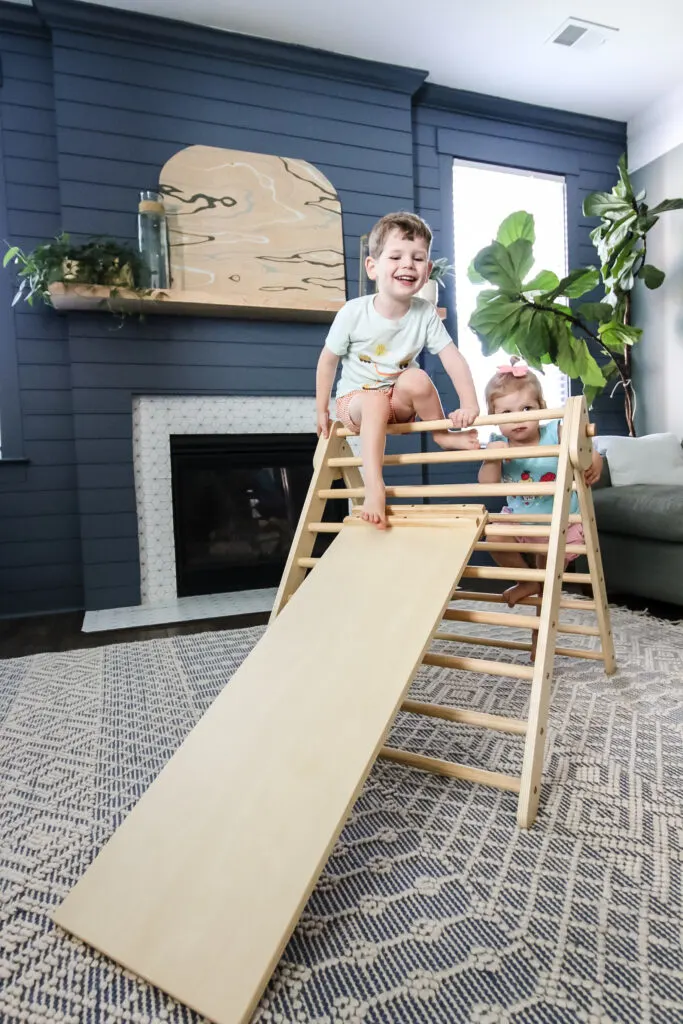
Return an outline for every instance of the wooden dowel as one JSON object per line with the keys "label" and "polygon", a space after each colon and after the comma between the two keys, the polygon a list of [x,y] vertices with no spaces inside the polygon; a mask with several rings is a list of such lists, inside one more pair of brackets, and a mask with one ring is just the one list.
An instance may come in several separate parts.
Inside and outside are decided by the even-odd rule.
{"label": "wooden dowel", "polygon": [[330,523],[318,522],[320,523],[310,523],[307,528],[309,532],[319,534],[328,534],[341,532],[343,524],[334,522]]}
{"label": "wooden dowel", "polygon": [[[518,495],[527,496],[552,496],[555,492],[555,483],[525,483],[505,483],[475,484],[411,485],[386,486],[387,497],[502,497]],[[317,492],[317,496],[322,499],[336,499],[365,498],[365,488],[357,488],[322,489]]]}
{"label": "wooden dowel", "polygon": [[[502,522],[507,524],[524,523],[550,523],[552,516],[548,513],[489,513],[489,522]],[[582,523],[582,518],[580,514],[577,513],[569,515],[567,521],[570,523]]]}
{"label": "wooden dowel", "polygon": [[521,779],[512,776],[480,769],[385,746],[381,748],[379,756],[384,759],[391,760],[404,765],[446,776],[519,793],[521,786]]}
{"label": "wooden dowel", "polygon": [[[502,594],[497,593],[474,591],[468,591],[456,589],[451,596],[451,600],[462,600],[495,603],[499,604],[505,602]],[[586,611],[595,612],[595,602],[589,599],[580,599],[562,598],[558,606],[561,609]],[[519,601],[517,605],[528,605],[541,607],[542,598],[530,596]]]}
{"label": "wooden dowel", "polygon": [[[528,581],[533,582],[543,582],[545,578],[545,570],[535,569],[517,569],[498,567],[467,566],[461,575],[465,578],[494,579],[516,582]],[[587,573],[564,573],[562,577],[563,582],[581,584],[592,584],[591,576]]]}
{"label": "wooden dowel", "polygon": [[298,559],[297,560],[297,564],[300,568],[304,568],[309,569],[314,567],[321,560],[317,557],[303,557]]}
{"label": "wooden dowel", "polygon": [[539,537],[548,537],[550,532],[550,526],[534,525],[523,525],[523,532],[519,525],[501,525],[492,525],[486,526],[484,532],[486,536],[507,537],[515,537],[521,535]]}
{"label": "wooden dowel", "polygon": [[[488,415],[478,417],[468,429],[486,426],[493,426],[501,424],[549,420],[563,420],[565,416],[565,407],[552,409],[534,410],[527,410],[522,412],[502,414],[498,416]],[[441,420],[412,422],[387,425],[386,432],[391,435],[397,435],[429,431],[437,431],[454,430],[451,419]],[[337,435],[341,437],[354,436],[354,432],[344,428],[337,428]]]}
{"label": "wooden dowel", "polygon": [[[560,446],[529,446],[504,449],[471,449],[448,451],[394,454],[385,456],[382,462],[385,466],[452,463],[463,462],[486,462],[501,461],[517,458],[534,458],[559,457]],[[331,457],[327,463],[329,467],[363,466],[362,457]]]}
{"label": "wooden dowel", "polygon": [[[532,554],[547,554],[549,550],[548,544],[538,543],[528,543],[522,542],[518,543],[501,541],[501,542],[490,541],[492,542],[477,542],[475,545],[475,550],[492,552],[496,551],[501,552],[512,552]],[[570,545],[565,546],[565,554],[584,555],[588,552],[585,545]]]}
{"label": "wooden dowel", "polygon": [[504,717],[480,712],[468,709],[458,709],[445,706],[411,700],[405,700],[400,707],[402,711],[443,719],[449,721],[505,732],[517,735],[525,735],[527,730],[525,721],[508,717]]}
{"label": "wooden dowel", "polygon": [[447,608],[443,616],[444,620],[466,622],[498,626],[538,630],[538,621],[537,617],[519,615],[511,611],[501,613]]}
{"label": "wooden dowel", "polygon": [[[504,649],[531,652],[533,644],[526,642],[473,636],[443,632],[437,632],[432,639],[436,640],[481,646],[494,647]],[[602,651],[591,651],[572,648],[556,647],[555,652],[556,656],[572,657],[581,659],[598,660],[605,660]]]}
{"label": "wooden dowel", "polygon": [[533,667],[518,665],[519,664],[488,661],[482,659],[462,657],[455,657],[432,652],[428,652],[423,658],[423,663],[427,665],[456,669],[463,671],[471,671],[485,674],[531,680],[533,676]]}

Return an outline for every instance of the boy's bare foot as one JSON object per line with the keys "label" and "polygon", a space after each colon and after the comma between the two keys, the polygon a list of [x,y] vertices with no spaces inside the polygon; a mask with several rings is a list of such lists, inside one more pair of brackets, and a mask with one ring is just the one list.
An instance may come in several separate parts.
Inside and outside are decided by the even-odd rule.
{"label": "boy's bare foot", "polygon": [[513,607],[523,599],[530,596],[540,595],[541,591],[540,584],[535,582],[517,583],[503,592],[503,599],[509,607]]}
{"label": "boy's bare foot", "polygon": [[453,440],[453,445],[455,449],[480,449],[481,446],[476,428],[469,430],[460,430],[459,432],[450,434],[450,436]]}
{"label": "boy's bare foot", "polygon": [[363,520],[376,526],[380,529],[386,529],[387,525],[386,516],[386,494],[384,486],[376,488],[370,487],[366,484],[365,491],[365,499],[360,513]]}

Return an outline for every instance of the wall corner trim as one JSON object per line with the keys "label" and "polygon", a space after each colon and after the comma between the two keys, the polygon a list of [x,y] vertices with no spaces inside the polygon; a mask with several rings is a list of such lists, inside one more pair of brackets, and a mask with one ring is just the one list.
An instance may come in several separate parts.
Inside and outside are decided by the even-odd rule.
{"label": "wall corner trim", "polygon": [[626,123],[597,117],[456,89],[430,83],[425,83],[414,96],[414,104],[447,111],[457,114],[502,121],[534,128],[550,130],[621,144],[626,148]]}
{"label": "wall corner trim", "polygon": [[49,37],[49,32],[42,19],[33,7],[0,0],[0,31],[13,32],[18,34],[34,36],[45,38]]}

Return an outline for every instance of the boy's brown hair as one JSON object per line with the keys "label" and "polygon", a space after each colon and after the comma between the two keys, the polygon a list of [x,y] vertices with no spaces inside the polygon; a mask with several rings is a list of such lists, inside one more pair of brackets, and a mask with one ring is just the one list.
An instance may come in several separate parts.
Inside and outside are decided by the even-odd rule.
{"label": "boy's brown hair", "polygon": [[429,253],[432,241],[432,232],[427,223],[421,217],[409,212],[402,211],[385,215],[375,224],[370,233],[368,243],[369,256],[374,259],[378,259],[384,248],[388,235],[394,230],[400,231],[403,237],[410,241],[423,240]]}
{"label": "boy's brown hair", "polygon": [[[521,372],[523,367],[518,367],[518,376],[510,370],[499,370],[488,382],[485,389],[485,398],[489,415],[494,415],[494,404],[497,399],[511,393],[519,391],[526,387],[533,391],[540,408],[546,408],[541,383],[534,372],[523,364],[525,372]],[[518,356],[510,356],[510,368],[521,362]]]}

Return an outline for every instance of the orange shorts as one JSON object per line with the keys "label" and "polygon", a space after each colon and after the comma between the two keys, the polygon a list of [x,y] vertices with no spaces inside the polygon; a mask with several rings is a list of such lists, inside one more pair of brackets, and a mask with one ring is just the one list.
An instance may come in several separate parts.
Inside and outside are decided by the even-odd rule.
{"label": "orange shorts", "polygon": [[[584,544],[584,533],[582,524],[578,523],[572,523],[568,525],[566,540],[567,545],[575,545]],[[519,543],[535,543],[544,542],[544,538],[536,536],[518,536],[514,538]],[[565,556],[565,567],[578,557],[578,554],[570,553]],[[513,510],[505,506],[502,511],[508,513],[513,514]]]}
{"label": "orange shorts", "polygon": [[[354,422],[351,418],[349,412],[349,405],[352,399],[357,395],[367,394],[368,392],[360,389],[349,392],[336,400],[336,414],[338,419],[342,422],[344,426],[355,434],[360,433],[360,425]],[[398,422],[394,408],[393,399],[394,387],[373,390],[373,393],[378,393],[385,397],[388,403],[388,408],[387,423],[394,424]],[[415,415],[408,420],[400,422],[411,422],[415,420]]]}

